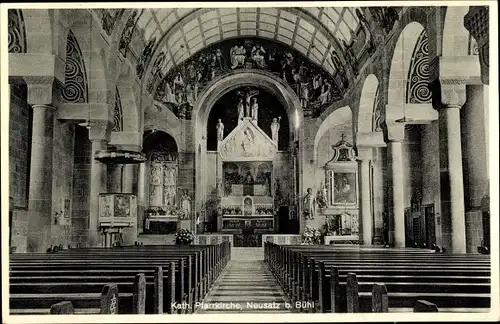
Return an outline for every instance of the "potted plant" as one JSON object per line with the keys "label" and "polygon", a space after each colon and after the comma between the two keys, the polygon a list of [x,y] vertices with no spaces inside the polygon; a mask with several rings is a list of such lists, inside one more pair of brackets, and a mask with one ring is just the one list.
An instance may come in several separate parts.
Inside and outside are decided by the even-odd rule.
{"label": "potted plant", "polygon": [[176,245],[190,245],[194,240],[194,234],[187,229],[181,229],[175,233],[175,241]]}

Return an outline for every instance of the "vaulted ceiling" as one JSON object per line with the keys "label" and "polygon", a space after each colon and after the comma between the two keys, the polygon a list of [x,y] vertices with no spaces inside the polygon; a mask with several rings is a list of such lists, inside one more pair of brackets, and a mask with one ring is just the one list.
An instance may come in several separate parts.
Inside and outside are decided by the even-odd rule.
{"label": "vaulted ceiling", "polygon": [[[136,57],[140,56],[145,46],[153,39],[156,44],[156,53],[163,52],[167,55],[161,70],[164,75],[173,67],[183,62],[198,51],[211,44],[226,39],[241,36],[254,36],[277,40],[298,50],[324,69],[332,73],[333,67],[329,56],[332,49],[342,52],[342,42],[349,43],[360,23],[355,7],[331,8],[257,8],[162,8],[158,9],[150,8],[136,9],[138,18],[130,45]],[[118,16],[117,9],[109,9],[111,17]]]}

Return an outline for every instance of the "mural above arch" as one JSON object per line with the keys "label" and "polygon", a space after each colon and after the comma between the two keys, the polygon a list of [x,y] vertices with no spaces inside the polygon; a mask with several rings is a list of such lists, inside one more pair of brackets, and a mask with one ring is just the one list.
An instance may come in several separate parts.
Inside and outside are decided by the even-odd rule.
{"label": "mural above arch", "polygon": [[423,30],[416,43],[410,64],[407,86],[406,102],[411,104],[418,103],[430,103],[432,98],[432,94],[429,88],[429,53],[427,32]]}
{"label": "mural above arch", "polygon": [[8,12],[8,53],[26,53],[26,37],[25,26],[22,11],[17,9],[9,9]]}
{"label": "mural above arch", "polygon": [[210,81],[219,76],[241,68],[258,69],[265,70],[286,81],[299,97],[306,115],[319,116],[324,109],[332,103],[342,99],[349,85],[345,69],[337,59],[332,62],[335,68],[333,76],[294,49],[274,41],[254,37],[250,38],[234,38],[210,45],[180,65],[174,68],[163,78],[160,71],[161,62],[155,61],[153,72],[146,81],[148,91],[153,92],[154,84],[158,84],[154,93],[154,99],[166,106],[178,117],[184,119],[189,119],[187,112],[191,110],[198,96]]}
{"label": "mural above arch", "polygon": [[88,102],[88,89],[87,76],[85,64],[81,50],[77,40],[73,32],[70,30],[67,37],[67,39],[65,73],[65,84],[62,93],[62,101],[69,103],[84,103]]}

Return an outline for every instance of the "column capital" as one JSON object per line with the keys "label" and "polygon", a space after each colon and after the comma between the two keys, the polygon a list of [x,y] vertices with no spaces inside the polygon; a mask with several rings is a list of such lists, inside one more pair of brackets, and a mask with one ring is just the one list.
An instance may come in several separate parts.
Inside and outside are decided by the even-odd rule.
{"label": "column capital", "polygon": [[112,128],[112,123],[108,120],[90,120],[89,123],[89,139],[92,141],[97,141],[102,140],[108,142],[110,141],[111,130]]}
{"label": "column capital", "polygon": [[25,77],[25,81],[28,87],[28,96],[27,100],[30,105],[54,105],[54,99],[57,97],[56,92],[55,77],[50,76],[38,77]]}
{"label": "column capital", "polygon": [[371,147],[356,147],[356,159],[359,161],[365,161],[363,162],[369,161],[373,159],[373,148]]}
{"label": "column capital", "polygon": [[47,104],[33,104],[32,107],[32,109],[44,109],[48,110],[55,111],[56,109],[53,105]]}
{"label": "column capital", "polygon": [[385,122],[387,130],[387,138],[389,142],[401,142],[405,139],[404,138],[405,123],[401,123],[393,120],[386,120]]}
{"label": "column capital", "polygon": [[461,108],[464,104],[466,100],[466,86],[463,80],[441,80],[437,79],[432,82],[428,85],[433,93],[432,100],[432,104],[435,109],[448,108],[454,107],[455,108]]}

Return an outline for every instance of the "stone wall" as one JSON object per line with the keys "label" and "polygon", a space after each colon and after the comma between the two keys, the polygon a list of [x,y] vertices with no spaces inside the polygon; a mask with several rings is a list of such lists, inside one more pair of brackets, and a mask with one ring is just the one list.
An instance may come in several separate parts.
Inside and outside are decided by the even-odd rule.
{"label": "stone wall", "polygon": [[28,220],[28,214],[27,210],[28,206],[28,193],[30,162],[31,131],[30,127],[31,113],[31,109],[26,100],[26,86],[16,86],[10,85],[10,105],[9,128],[9,196],[13,198],[12,233],[12,246],[15,247],[17,252],[25,252],[27,247],[26,243]]}
{"label": "stone wall", "polygon": [[31,128],[30,130],[31,109],[29,105],[26,101],[26,87],[15,87],[11,85],[10,98],[9,135],[9,183],[10,187],[9,194],[14,200],[14,206],[18,207],[27,208],[27,201],[30,163],[29,158],[31,154],[30,150],[31,142]]}

